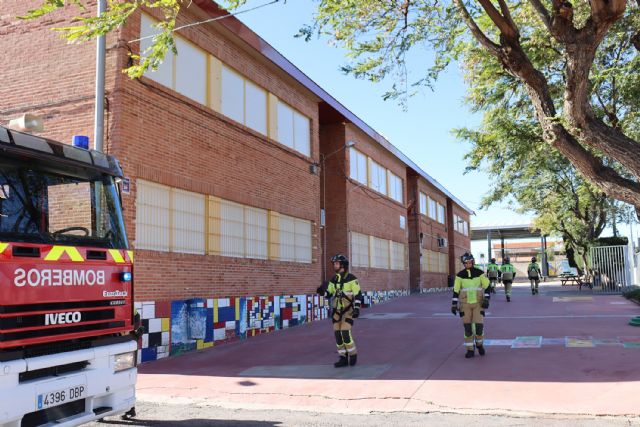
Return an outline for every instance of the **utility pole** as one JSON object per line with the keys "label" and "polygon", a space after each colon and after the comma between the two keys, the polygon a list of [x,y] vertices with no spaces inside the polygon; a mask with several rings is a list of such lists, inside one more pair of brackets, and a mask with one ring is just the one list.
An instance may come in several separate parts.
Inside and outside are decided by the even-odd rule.
{"label": "utility pole", "polygon": [[[105,67],[106,45],[106,36],[102,35],[97,37],[96,62],[96,74],[95,97],[94,137],[94,149],[99,152],[103,152],[104,128],[104,108],[105,86]],[[97,9],[97,16],[100,17],[106,10],[106,0],[98,0]]]}

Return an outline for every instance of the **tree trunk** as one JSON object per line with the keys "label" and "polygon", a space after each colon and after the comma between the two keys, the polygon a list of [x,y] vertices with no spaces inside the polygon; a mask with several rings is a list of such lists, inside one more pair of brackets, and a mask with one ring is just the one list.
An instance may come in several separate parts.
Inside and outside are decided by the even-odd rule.
{"label": "tree trunk", "polygon": [[581,270],[577,263],[575,255],[575,249],[569,245],[567,238],[563,238],[565,249],[566,254],[569,265],[569,267],[575,268],[578,270],[579,274],[582,274]]}
{"label": "tree trunk", "polygon": [[588,249],[583,248],[583,252],[580,254],[583,262],[584,268],[584,272],[581,274],[590,275],[590,270],[587,253],[588,253]]}

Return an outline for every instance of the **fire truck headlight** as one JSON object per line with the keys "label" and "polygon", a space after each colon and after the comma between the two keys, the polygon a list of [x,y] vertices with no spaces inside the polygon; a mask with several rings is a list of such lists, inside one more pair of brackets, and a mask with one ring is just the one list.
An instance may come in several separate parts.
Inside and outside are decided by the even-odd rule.
{"label": "fire truck headlight", "polygon": [[132,280],[132,273],[130,272],[124,272],[120,273],[120,281],[123,282],[131,282]]}
{"label": "fire truck headlight", "polygon": [[136,352],[134,351],[126,353],[119,354],[114,356],[114,372],[117,372],[135,367],[136,363]]}

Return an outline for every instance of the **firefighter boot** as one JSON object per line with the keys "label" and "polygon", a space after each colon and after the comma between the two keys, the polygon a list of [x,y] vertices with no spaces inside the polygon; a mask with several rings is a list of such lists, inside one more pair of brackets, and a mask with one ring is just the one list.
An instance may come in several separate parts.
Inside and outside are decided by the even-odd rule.
{"label": "firefighter boot", "polygon": [[510,302],[511,300],[510,296],[508,294],[506,297],[507,302]]}
{"label": "firefighter boot", "polygon": [[349,358],[349,365],[351,366],[355,366],[357,362],[357,355],[350,355]]}
{"label": "firefighter boot", "polygon": [[474,350],[467,350],[466,355],[465,353],[465,358],[473,358],[474,356]]}
{"label": "firefighter boot", "polygon": [[340,358],[338,362],[334,363],[334,367],[338,368],[348,366],[348,360],[346,356],[340,356]]}
{"label": "firefighter boot", "polygon": [[485,345],[480,345],[482,346],[477,346],[477,349],[480,356],[484,356],[486,352],[484,346]]}

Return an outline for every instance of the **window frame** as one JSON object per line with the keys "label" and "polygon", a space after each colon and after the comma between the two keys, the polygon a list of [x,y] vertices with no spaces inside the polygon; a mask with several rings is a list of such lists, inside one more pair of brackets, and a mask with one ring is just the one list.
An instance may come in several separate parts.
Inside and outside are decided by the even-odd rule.
{"label": "window frame", "polygon": [[428,210],[428,197],[424,192],[420,191],[419,194],[419,211],[421,215],[427,216]]}

